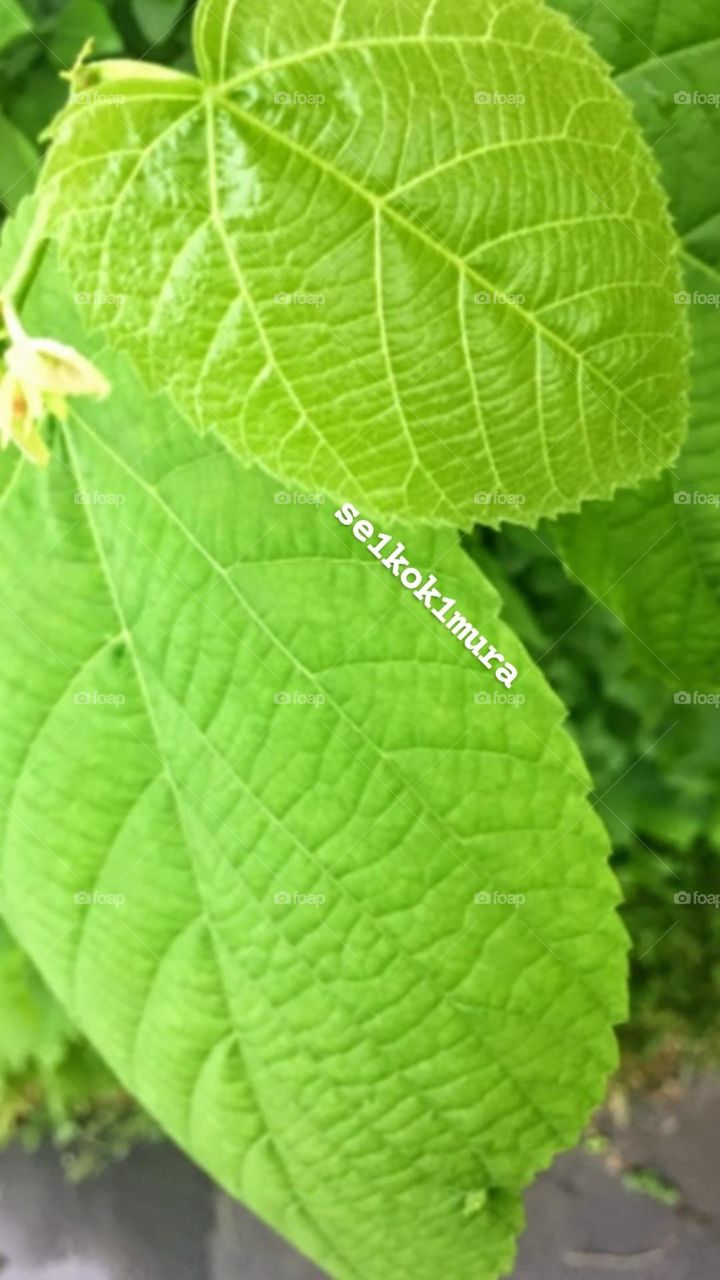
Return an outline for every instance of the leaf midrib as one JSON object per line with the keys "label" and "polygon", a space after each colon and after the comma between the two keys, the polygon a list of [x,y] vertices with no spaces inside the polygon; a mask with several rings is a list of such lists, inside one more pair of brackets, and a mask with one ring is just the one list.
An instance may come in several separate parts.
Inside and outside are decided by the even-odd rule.
{"label": "leaf midrib", "polygon": [[[74,417],[100,448],[155,502],[188,542],[207,562],[212,569],[226,584],[258,626],[262,628],[302,675],[312,680],[314,675],[268,626],[242,593],[224,568],[201,543],[173,509],[165,501],[156,488],[148,484],[140,474],[79,415],[75,412]],[[370,739],[363,729],[326,690],[329,703],[334,707],[339,717],[347,722],[348,726],[361,736],[401,788],[407,788],[407,780],[377,743]],[[541,765],[546,754],[547,743],[541,742],[540,754],[533,762],[536,766]],[[435,821],[435,817],[418,797],[422,810]],[[440,839],[438,832],[428,827],[434,838]],[[457,862],[463,863],[457,854],[453,854]],[[398,946],[397,938],[392,937],[393,945]],[[441,841],[450,854],[450,848]],[[584,983],[579,979],[579,984],[584,987]],[[491,752],[495,756],[503,753]],[[292,833],[287,833],[295,840]]]}
{"label": "leaf midrib", "polygon": [[[171,769],[167,763],[153,704],[131,630],[128,624],[90,509],[86,505],[85,510],[91,536],[113,608],[128,644],[137,683],[155,744],[157,757],[162,765],[177,817],[178,824],[188,851],[187,861],[195,884],[198,901],[209,936],[229,1027],[233,1033],[243,1065],[245,1079],[259,1117],[267,1135],[274,1147],[279,1165],[290,1192],[302,1207],[329,1256],[341,1259],[349,1275],[359,1280],[367,1280],[323,1229],[295,1181],[283,1152],[286,1148],[279,1140],[270,1122],[268,1110],[261,1098],[246,1058],[242,1035],[233,1011],[230,989],[222,958],[224,944],[217,931],[192,852],[193,842],[187,828],[183,804]],[[85,482],[70,433],[65,430],[69,457],[81,487]]]}
{"label": "leaf midrib", "polygon": [[[350,189],[373,209],[385,213],[401,226],[403,230],[421,241],[484,291],[495,293],[502,292],[497,283],[482,275],[459,255],[412,220],[368,189],[350,175],[339,169],[313,151],[273,128],[222,95],[213,95],[229,112],[244,123],[269,137],[274,141],[303,157],[307,161]],[[650,415],[591,362],[586,360],[555,331],[543,324],[531,309],[509,301],[508,306],[548,343],[565,351],[573,362],[584,368],[637,412],[651,426],[655,425]],[[643,442],[646,449],[651,452],[647,443]]]}
{"label": "leaf midrib", "polygon": [[[87,508],[86,514],[99,562],[118,621],[127,639],[140,692],[157,749],[158,758],[163,765],[188,854],[202,916],[209,931],[219,977],[223,988],[228,1023],[237,1040],[251,1094],[255,1097],[258,1113],[274,1146],[291,1190],[296,1189],[263,1106],[259,1101],[243,1052],[241,1035],[233,1013],[226,976],[220,957],[224,942],[218,936],[205,898],[192,854],[193,842],[186,828],[180,796],[167,763],[148,688],[133,641],[91,513]],[[554,1118],[544,1110],[523,1081],[498,1055],[492,1043],[481,1034],[474,1007],[465,1005],[440,987],[439,994],[454,1008],[471,1035],[499,1068],[505,1072],[528,1107],[557,1146],[566,1141]],[[202,555],[215,572],[226,578],[224,569],[201,544],[159,493],[75,411],[73,417],[100,448],[104,450],[161,509],[176,526],[192,547]],[[584,978],[571,970],[554,952],[550,951],[552,958],[592,1000],[595,1006],[603,1015],[607,1012],[594,990],[586,985]],[[409,964],[432,983],[433,977],[419,956],[405,950],[397,937],[385,934],[393,947],[406,957]],[[81,487],[85,483],[69,432],[65,429],[69,455]],[[358,730],[382,759],[387,759],[382,751],[350,717],[349,724]],[[298,1198],[322,1239],[327,1240],[324,1232],[298,1192]],[[265,625],[228,577],[228,584],[243,602],[249,613]],[[288,653],[300,670],[305,670],[294,656]],[[384,934],[379,922],[373,918],[374,926]],[[574,825],[580,825],[586,817],[583,813]],[[340,714],[343,710],[334,700],[330,699]],[[476,1154],[486,1163],[479,1146]],[[330,1241],[329,1246],[337,1253],[337,1246]],[[298,838],[287,832],[296,843]]]}

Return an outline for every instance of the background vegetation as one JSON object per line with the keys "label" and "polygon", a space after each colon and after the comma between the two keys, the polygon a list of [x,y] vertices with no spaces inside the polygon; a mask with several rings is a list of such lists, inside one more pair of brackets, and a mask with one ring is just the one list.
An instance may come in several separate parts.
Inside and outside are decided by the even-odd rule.
{"label": "background vegetation", "polygon": [[[594,778],[594,801],[612,836],[615,866],[625,894],[624,918],[632,939],[632,1018],[622,1032],[624,1083],[657,1084],[692,1063],[718,1062],[720,1020],[717,1010],[719,912],[676,904],[675,895],[683,890],[714,892],[720,837],[720,716],[716,706],[677,705],[671,692],[647,673],[621,622],[577,581],[569,579],[553,549],[551,527],[539,530],[477,531],[464,544],[502,593],[507,618],[570,710],[570,725]],[[28,960],[0,927],[0,1142],[19,1138],[30,1146],[49,1136],[63,1149],[70,1173],[79,1177],[111,1156],[122,1155],[136,1139],[155,1135],[155,1127],[125,1094],[91,1048],[79,1038]],[[176,0],[60,0],[5,0],[0,11],[0,201],[7,216],[35,183],[43,130],[61,104],[66,90],[60,75],[71,66],[89,32],[97,54],[143,57],[181,67],[189,61],[190,6]]]}

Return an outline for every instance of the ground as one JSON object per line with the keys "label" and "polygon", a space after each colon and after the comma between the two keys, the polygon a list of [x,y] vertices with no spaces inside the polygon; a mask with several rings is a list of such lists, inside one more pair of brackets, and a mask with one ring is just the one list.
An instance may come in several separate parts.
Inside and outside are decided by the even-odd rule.
{"label": "ground", "polygon": [[[654,1095],[637,1096],[626,1109],[616,1106],[602,1113],[597,1126],[610,1142],[597,1139],[559,1158],[527,1194],[528,1225],[511,1280],[599,1280],[625,1275],[637,1280],[714,1280],[720,1273],[720,1075],[697,1078]],[[3,1280],[322,1280],[322,1275],[236,1204],[216,1190],[200,1172],[169,1145],[139,1148],[125,1161],[76,1186],[66,1180],[56,1153],[47,1150],[31,1156],[14,1149],[0,1157],[0,1274]]]}

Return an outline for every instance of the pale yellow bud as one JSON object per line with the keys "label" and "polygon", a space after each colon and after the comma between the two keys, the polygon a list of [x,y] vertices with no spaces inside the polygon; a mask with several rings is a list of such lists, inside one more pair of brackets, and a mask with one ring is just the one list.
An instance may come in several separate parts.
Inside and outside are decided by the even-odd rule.
{"label": "pale yellow bud", "polygon": [[109,382],[96,367],[75,349],[51,338],[31,338],[25,332],[13,307],[5,302],[3,312],[10,344],[4,353],[6,371],[0,382],[0,442],[4,449],[11,442],[16,444],[30,461],[42,465],[48,461],[48,451],[36,427],[49,412],[64,422],[67,416],[66,396],[79,395],[106,396],[110,390]]}
{"label": "pale yellow bud", "polygon": [[27,338],[10,346],[5,353],[5,364],[20,382],[41,392],[55,393],[63,396],[88,394],[102,397],[108,394],[110,387],[106,379],[93,364],[73,348],[52,339],[38,338]]}

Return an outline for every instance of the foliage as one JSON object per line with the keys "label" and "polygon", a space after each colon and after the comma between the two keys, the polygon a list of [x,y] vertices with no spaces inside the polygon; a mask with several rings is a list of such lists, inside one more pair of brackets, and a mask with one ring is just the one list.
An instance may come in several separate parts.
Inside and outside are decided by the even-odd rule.
{"label": "foliage", "polygon": [[[247,461],[258,461],[286,483],[353,501],[362,509],[467,527],[478,517],[478,490],[512,502],[513,519],[528,524],[657,473],[676,453],[685,428],[685,314],[672,300],[680,285],[675,238],[645,144],[607,70],[569,25],[532,0],[485,0],[469,22],[464,2],[448,0],[436,11],[421,0],[383,11],[371,0],[349,6],[325,0],[308,13],[305,2],[245,6],[239,21],[227,0],[202,0],[194,23],[198,77],[147,65],[104,62],[76,69],[70,102],[53,127],[53,143],[42,183],[45,217],[76,286],[96,301],[87,312],[201,431],[213,428]],[[508,508],[488,501],[482,519],[495,524]]]}
{"label": "foliage", "polygon": [[[0,985],[5,1036],[0,1043],[0,1143],[16,1139],[31,1147],[49,1137],[62,1149],[65,1168],[76,1178],[123,1154],[131,1143],[156,1137],[157,1130],[64,1015],[36,969],[4,930],[0,930]],[[0,10],[0,209],[14,214],[23,198],[36,184],[42,146],[39,139],[68,92],[58,73],[66,72],[88,37],[94,38],[96,52],[124,51],[127,56],[144,57],[153,46],[153,55],[173,64],[181,63],[189,54],[190,8],[178,22],[183,6],[163,0],[143,0],[132,14],[125,3],[76,5],[67,0],[51,5],[5,0]]]}
{"label": "foliage", "polygon": [[[0,136],[5,210],[19,213],[4,237],[0,275],[28,330],[75,342],[113,382],[109,401],[66,404],[49,380],[48,350],[23,338],[20,350],[46,377],[35,423],[52,456],[47,470],[1,455],[0,604],[9,625],[0,643],[3,912],[26,952],[0,934],[0,996],[11,1033],[0,1045],[0,1133],[70,1141],[77,1173],[155,1131],[126,1088],[224,1184],[337,1277],[455,1274],[493,1277],[510,1264],[523,1186],[581,1127],[615,1061],[610,1025],[623,1017],[624,946],[605,825],[632,941],[632,1020],[622,1032],[626,1075],[650,1058],[717,1052],[717,913],[685,898],[714,892],[720,825],[717,689],[717,506],[693,500],[715,483],[716,310],[676,299],[682,283],[652,145],[683,244],[681,261],[690,298],[713,292],[720,267],[712,161],[720,141],[718,111],[689,110],[677,84],[710,95],[717,23],[694,3],[681,11],[633,0],[625,23],[604,7],[557,0],[598,48],[535,0],[484,0],[471,14],[455,0],[393,8],[284,0],[272,9],[203,0],[195,15],[193,71],[188,13],[174,0],[128,5],[69,0],[48,14],[7,3],[0,18]],[[337,525],[327,494],[355,502],[494,639],[521,672],[508,695],[367,551],[372,536]],[[91,34],[99,61],[78,60],[42,173],[39,203],[19,202],[34,181],[39,133],[65,91],[41,91],[54,63],[72,64]],[[693,334],[691,432],[675,460],[685,429],[686,319]]]}
{"label": "foliage", "polygon": [[28,958],[0,924],[0,1005],[3,1013],[0,1028],[0,1144],[16,1138],[32,1149],[50,1133],[56,1145],[62,1149],[64,1165],[75,1180],[101,1167],[106,1160],[123,1155],[137,1140],[157,1137],[157,1128],[144,1116],[73,1025],[49,991]]}
{"label": "foliage", "polygon": [[539,534],[506,529],[500,534],[478,531],[465,547],[492,579],[504,601],[504,615],[527,645],[533,657],[570,712],[569,724],[593,777],[593,801],[612,837],[615,868],[623,889],[623,917],[631,937],[631,1020],[621,1033],[628,1075],[636,1080],[639,1062],[651,1073],[654,1056],[662,1054],[669,1070],[682,1062],[720,1059],[720,1019],[717,1011],[719,912],[675,903],[676,892],[715,893],[717,886],[716,862],[720,853],[720,716],[715,704],[679,704],[641,660],[641,648],[618,616],[566,574],[552,546]]}
{"label": "foliage", "polygon": [[[276,505],[277,483],[241,468],[216,440],[201,441],[159,400],[141,414],[142,389],[125,364],[96,347],[115,389],[109,402],[79,407],[50,443],[57,465],[8,473],[14,503],[2,526],[0,592],[5,610],[28,624],[0,665],[12,732],[5,741],[2,787],[15,795],[2,832],[4,911],[70,1013],[150,1111],[220,1179],[330,1270],[342,1275],[387,1274],[385,1252],[430,1277],[447,1252],[491,1276],[508,1263],[523,1184],[559,1144],[573,1141],[615,1061],[610,1025],[623,1017],[624,940],[615,915],[616,887],[604,863],[606,837],[585,804],[586,774],[562,726],[563,710],[496,616],[496,597],[448,534],[394,530],[459,601],[468,600],[498,645],[524,666],[522,715],[448,631],[424,620],[425,608],[335,523],[330,506]],[[33,329],[53,331],[70,310],[42,270],[24,311]],[[19,548],[43,564],[42,579],[14,581]],[[39,642],[45,657],[29,688],[21,679]],[[502,899],[521,882],[525,901],[519,910]],[[466,1196],[485,1195],[484,1210],[465,1215]],[[68,591],[77,606],[59,622]],[[71,814],[73,859],[64,854]]]}
{"label": "foliage", "polygon": [[67,75],[87,39],[93,39],[95,54],[110,55],[122,52],[127,56],[144,59],[151,51],[154,58],[179,66],[189,55],[190,5],[177,4],[172,0],[138,0],[134,6],[122,0],[55,0],[50,4],[34,0],[4,0],[0,8],[0,203],[6,212],[14,212],[22,196],[32,191],[38,175],[42,148],[41,135],[64,102],[68,91],[60,76]]}
{"label": "foliage", "polygon": [[[709,8],[694,3],[656,14],[657,5],[636,0],[638,24],[631,31],[602,5],[588,11],[582,0],[563,0],[560,6],[587,25],[599,48],[618,68],[618,81],[631,100],[658,159],[682,243],[684,282],[679,309],[689,313],[693,340],[690,434],[679,457],[660,479],[618,496],[612,504],[588,504],[580,515],[559,523],[558,546],[578,578],[627,620],[644,662],[677,691],[709,693],[720,689],[720,651],[717,622],[720,593],[720,539],[717,532],[720,491],[717,409],[720,398],[720,368],[717,358],[720,293],[720,204],[715,176],[720,158],[720,112],[717,108],[717,56],[720,45],[720,20]],[[650,52],[640,35],[647,25],[653,33]]]}

